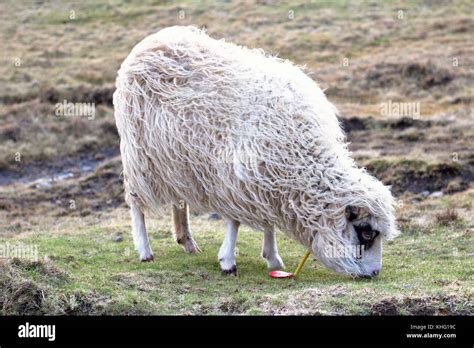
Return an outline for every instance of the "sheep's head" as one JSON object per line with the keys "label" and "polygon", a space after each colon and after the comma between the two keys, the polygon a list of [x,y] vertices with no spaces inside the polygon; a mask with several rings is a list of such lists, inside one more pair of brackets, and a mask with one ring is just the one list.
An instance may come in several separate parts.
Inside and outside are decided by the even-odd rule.
{"label": "sheep's head", "polygon": [[312,245],[313,253],[329,268],[339,273],[348,274],[359,277],[373,277],[380,273],[382,265],[382,241],[392,239],[399,233],[396,227],[393,209],[393,198],[387,188],[377,181],[374,188],[381,190],[374,195],[370,195],[357,205],[347,204],[333,228],[316,233]]}

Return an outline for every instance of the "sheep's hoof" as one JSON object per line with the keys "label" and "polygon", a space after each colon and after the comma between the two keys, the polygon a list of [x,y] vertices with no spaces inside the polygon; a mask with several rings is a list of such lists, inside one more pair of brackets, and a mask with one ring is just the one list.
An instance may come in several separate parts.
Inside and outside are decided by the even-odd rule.
{"label": "sheep's hoof", "polygon": [[270,259],[266,259],[268,269],[273,270],[281,270],[285,269],[285,265],[280,257],[278,255]]}
{"label": "sheep's hoof", "polygon": [[198,246],[195,241],[191,239],[192,240],[188,240],[183,246],[186,253],[200,253],[202,252],[200,248]]}
{"label": "sheep's hoof", "polygon": [[141,262],[152,262],[154,261],[154,257],[153,254],[150,255],[140,259]]}
{"label": "sheep's hoof", "polygon": [[186,238],[179,238],[175,241],[179,244],[182,245],[185,252],[186,253],[201,253],[201,250],[193,239],[185,237]]}
{"label": "sheep's hoof", "polygon": [[229,276],[238,276],[237,268],[236,265],[233,265],[230,269],[226,270],[222,269],[222,275]]}

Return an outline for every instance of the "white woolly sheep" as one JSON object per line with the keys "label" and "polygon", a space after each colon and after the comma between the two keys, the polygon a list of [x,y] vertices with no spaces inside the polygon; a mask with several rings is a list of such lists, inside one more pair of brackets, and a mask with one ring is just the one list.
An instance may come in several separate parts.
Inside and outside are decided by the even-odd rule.
{"label": "white woolly sheep", "polygon": [[336,115],[337,111],[316,83],[291,62],[267,55],[261,50],[251,49],[211,38],[198,28],[177,26],[164,29],[146,38],[136,46],[122,64],[117,77],[114,97],[115,117],[120,139],[126,199],[131,209],[134,242],[142,262],[153,259],[145,226],[144,213],[157,213],[161,205],[173,203],[174,236],[187,252],[198,252],[199,248],[192,238],[188,222],[188,207],[199,212],[217,212],[227,220],[227,233],[218,255],[221,268],[224,273],[236,274],[235,246],[240,222],[264,233],[263,255],[272,269],[285,267],[277,251],[275,228],[301,243],[329,268],[342,273],[369,277],[378,274],[381,268],[382,239],[390,239],[397,235],[392,196],[388,188],[354,164]]}

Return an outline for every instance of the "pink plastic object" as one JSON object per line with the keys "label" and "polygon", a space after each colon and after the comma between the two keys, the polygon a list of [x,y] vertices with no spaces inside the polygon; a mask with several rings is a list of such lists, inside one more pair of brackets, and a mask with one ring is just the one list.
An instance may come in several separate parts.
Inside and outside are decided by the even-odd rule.
{"label": "pink plastic object", "polygon": [[273,278],[293,278],[295,274],[283,271],[271,271],[270,273],[269,271],[269,276]]}

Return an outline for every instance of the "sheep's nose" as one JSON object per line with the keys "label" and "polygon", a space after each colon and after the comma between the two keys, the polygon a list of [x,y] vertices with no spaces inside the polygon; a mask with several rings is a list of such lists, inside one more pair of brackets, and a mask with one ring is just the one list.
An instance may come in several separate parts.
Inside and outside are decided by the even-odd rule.
{"label": "sheep's nose", "polygon": [[380,273],[380,269],[376,269],[372,271],[367,271],[367,273],[361,274],[358,275],[359,278],[370,279],[376,276]]}

